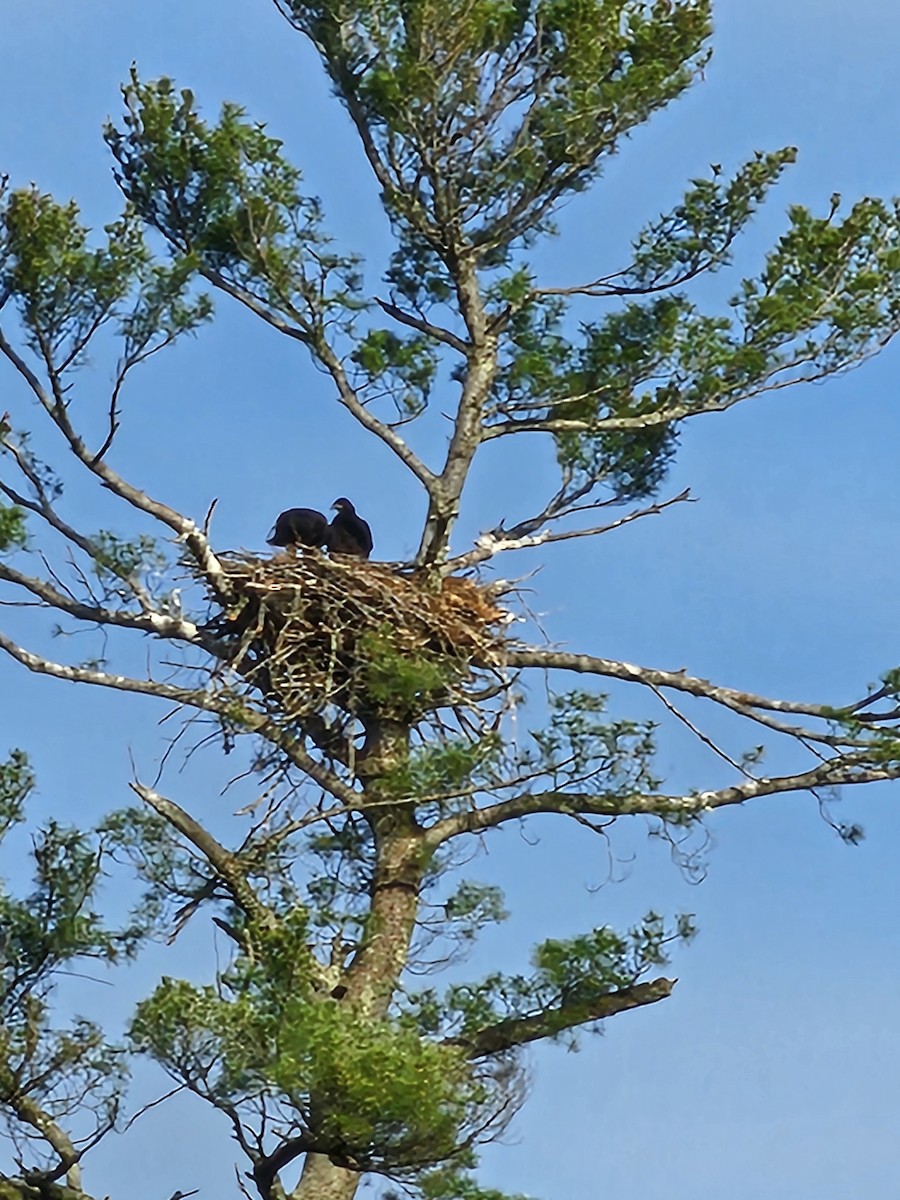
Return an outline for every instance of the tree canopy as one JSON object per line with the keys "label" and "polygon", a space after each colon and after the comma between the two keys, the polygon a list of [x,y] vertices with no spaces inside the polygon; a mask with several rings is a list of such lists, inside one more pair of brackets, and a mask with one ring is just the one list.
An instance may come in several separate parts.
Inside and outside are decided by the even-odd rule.
{"label": "tree canopy", "polygon": [[[0,650],[30,672],[159,700],[174,729],[164,762],[210,740],[234,756],[246,800],[226,838],[207,814],[167,796],[161,779],[133,778],[134,803],[87,831],[50,823],[33,836],[30,891],[2,890],[0,1105],[15,1150],[0,1198],[100,1196],[89,1176],[90,1150],[126,1125],[128,1062],[143,1055],[222,1117],[240,1152],[239,1187],[262,1200],[351,1200],[367,1175],[426,1200],[502,1200],[476,1183],[477,1147],[502,1132],[525,1098],[528,1045],[575,1038],[617,1014],[666,1000],[675,984],[664,972],[673,945],[693,936],[691,916],[649,911],[623,931],[606,925],[538,944],[522,970],[422,984],[422,965],[456,966],[483,928],[506,917],[501,893],[466,876],[462,865],[498,828],[556,815],[603,839],[633,817],[647,818],[690,871],[692,838],[710,812],[760,798],[896,779],[900,772],[900,674],[887,662],[882,680],[848,697],[808,703],[761,695],[692,675],[554,647],[529,616],[519,582],[496,574],[509,552],[595,536],[688,501],[662,492],[685,421],[844,372],[876,354],[900,328],[900,207],[879,197],[790,209],[785,231],[750,276],[733,279],[733,246],[796,156],[793,147],[754,153],[737,170],[689,180],[679,203],[636,231],[626,267],[598,262],[566,286],[543,280],[533,260],[567,198],[596,184],[631,132],[703,78],[713,25],[709,0],[335,0],[317,5],[276,0],[287,34],[311,42],[373,174],[395,243],[381,296],[367,291],[361,247],[340,246],[282,143],[235,103],[211,115],[188,88],[132,70],[105,134],[123,207],[101,232],[87,228],[76,203],[6,180],[0,201],[0,338],[10,410],[0,421],[0,582],[4,602],[34,610],[0,626]],[[289,561],[218,546],[209,513],[184,513],[115,465],[133,375],[145,362],[212,320],[214,301],[240,305],[290,342],[329,379],[336,401],[424,490],[428,512],[411,562],[369,563],[311,550]],[[224,936],[230,955],[210,982],[165,977],[137,1007],[123,1045],[87,1018],[59,1028],[52,1000],[56,979],[85,960],[121,961],[205,918]],[[464,488],[489,443],[530,434],[553,446],[556,489],[464,545],[453,538]],[[655,723],[620,716],[602,689],[621,681],[653,696],[728,766],[730,781],[670,790],[657,773]],[[20,749],[0,767],[0,836],[15,840],[35,781]],[[751,749],[732,754],[678,708],[689,697],[744,722]],[[132,913],[113,920],[96,898],[105,869],[125,861],[144,889]],[[73,471],[119,505],[113,528],[90,528],[64,486]],[[91,654],[50,654],[47,637],[56,628],[99,632]],[[450,418],[442,456],[427,455],[417,432],[438,408]],[[727,304],[704,309],[695,285],[719,271],[730,281]],[[114,364],[109,392],[97,403],[98,362]],[[764,752],[777,745],[778,772],[765,770]],[[860,837],[857,825],[834,823],[848,842]]]}

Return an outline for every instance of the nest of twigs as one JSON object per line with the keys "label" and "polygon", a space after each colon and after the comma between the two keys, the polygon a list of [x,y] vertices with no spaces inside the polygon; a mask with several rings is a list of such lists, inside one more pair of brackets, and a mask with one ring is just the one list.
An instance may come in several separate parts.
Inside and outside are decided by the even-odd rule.
{"label": "nest of twigs", "polygon": [[448,577],[436,586],[410,570],[348,557],[327,557],[316,549],[262,559],[242,553],[220,557],[234,598],[233,604],[206,627],[234,647],[230,666],[293,718],[333,705],[353,715],[371,714],[414,720],[445,704],[463,702],[468,684],[501,662],[502,631],[509,615],[497,606],[489,590],[468,578]]}

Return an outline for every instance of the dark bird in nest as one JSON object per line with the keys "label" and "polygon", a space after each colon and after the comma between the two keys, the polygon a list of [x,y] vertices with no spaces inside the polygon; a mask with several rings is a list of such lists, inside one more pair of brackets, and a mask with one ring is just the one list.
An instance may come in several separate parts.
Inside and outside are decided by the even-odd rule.
{"label": "dark bird in nest", "polygon": [[298,546],[323,548],[328,544],[329,528],[328,518],[319,511],[303,507],[286,510],[280,514],[267,538],[267,544],[274,546],[294,548]]}
{"label": "dark bird in nest", "polygon": [[336,554],[349,555],[368,559],[374,546],[370,525],[356,513],[354,506],[348,499],[341,497],[336,500],[332,507],[336,511],[336,515],[329,526],[327,536],[327,545],[330,552]]}

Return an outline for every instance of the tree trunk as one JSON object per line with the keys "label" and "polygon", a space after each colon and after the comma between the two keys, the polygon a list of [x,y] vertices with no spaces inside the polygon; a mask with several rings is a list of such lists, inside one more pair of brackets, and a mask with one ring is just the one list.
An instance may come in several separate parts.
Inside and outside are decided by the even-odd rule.
{"label": "tree trunk", "polygon": [[291,1200],[353,1200],[362,1177],[356,1172],[335,1166],[326,1156],[317,1154],[308,1154],[297,1187],[291,1194]]}
{"label": "tree trunk", "polygon": [[[387,806],[370,820],[376,843],[376,865],[371,887],[371,903],[368,932],[342,979],[347,990],[341,1002],[353,1006],[357,1012],[374,1021],[384,1018],[406,963],[418,909],[418,896],[427,855],[423,853],[421,831],[408,804]],[[377,799],[377,779],[408,756],[410,728],[402,723],[373,720],[368,725],[366,746],[356,768],[367,780],[367,793]],[[335,1165],[325,1154],[307,1154],[297,1187],[291,1194],[290,1200],[353,1200],[361,1179],[360,1173]]]}

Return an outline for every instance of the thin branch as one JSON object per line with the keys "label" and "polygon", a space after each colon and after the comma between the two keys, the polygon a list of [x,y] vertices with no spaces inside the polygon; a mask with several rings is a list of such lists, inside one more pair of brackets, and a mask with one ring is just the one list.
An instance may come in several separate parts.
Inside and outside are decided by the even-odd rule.
{"label": "thin branch", "polygon": [[235,902],[249,918],[265,928],[273,928],[277,923],[275,915],[261,901],[251,886],[238,858],[223,846],[185,810],[176,803],[138,782],[132,782],[129,786],[140,798],[179,832],[200,852],[224,883]]}
{"label": "thin branch", "polygon": [[640,684],[646,687],[671,689],[716,702],[743,715],[752,715],[753,709],[832,720],[844,713],[852,716],[865,706],[889,694],[882,688],[850,706],[833,706],[771,698],[750,692],[716,685],[705,679],[691,676],[682,671],[669,671],[641,666],[621,661],[551,649],[524,648],[510,648],[504,655],[504,665],[519,668],[532,667],[596,675]]}
{"label": "thin branch", "polygon": [[44,604],[82,621],[108,626],[116,626],[154,634],[161,638],[178,640],[201,646],[208,652],[220,658],[227,657],[227,652],[220,647],[213,638],[206,636],[192,621],[153,611],[137,613],[84,604],[62,593],[43,580],[22,573],[0,561],[0,580],[19,586],[42,600]]}
{"label": "thin branch", "polygon": [[248,732],[258,734],[280,749],[316,783],[344,804],[355,805],[359,800],[359,794],[332,772],[312,758],[295,737],[268,718],[241,703],[234,694],[226,690],[219,693],[177,687],[160,682],[113,674],[87,668],[62,665],[25,650],[0,631],[0,648],[31,671],[74,682],[81,682],[123,691],[147,695],[220,715]]}
{"label": "thin branch", "polygon": [[456,350],[465,357],[469,353],[471,348],[469,344],[450,331],[436,325],[422,317],[407,313],[391,303],[375,297],[377,303],[387,315],[399,322],[433,339],[441,342]]}
{"label": "thin branch", "polygon": [[383,441],[423,484],[430,492],[436,477],[395,431],[370,413],[358,398],[355,391],[351,386],[335,353],[322,337],[315,338],[311,332],[292,324],[271,310],[251,293],[206,267],[200,271],[212,284],[242,304],[276,330],[306,345],[328,371],[337,387],[339,400],[363,427]]}
{"label": "thin branch", "polygon": [[733,235],[718,253],[708,255],[704,261],[668,281],[642,285],[621,285],[611,282],[616,279],[626,278],[634,268],[627,268],[596,279],[587,284],[564,287],[543,287],[531,288],[530,297],[559,296],[569,297],[577,295],[598,298],[608,298],[650,295],[681,286],[722,263],[728,248],[734,240]]}

